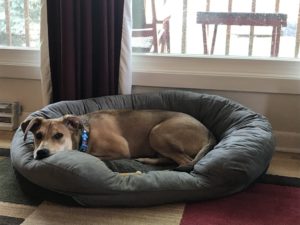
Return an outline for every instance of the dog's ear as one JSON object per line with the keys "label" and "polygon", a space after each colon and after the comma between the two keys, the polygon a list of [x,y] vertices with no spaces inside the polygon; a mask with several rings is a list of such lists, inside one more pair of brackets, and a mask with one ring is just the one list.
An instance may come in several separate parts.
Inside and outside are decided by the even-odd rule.
{"label": "dog's ear", "polygon": [[63,121],[65,125],[65,126],[72,130],[77,130],[83,128],[83,124],[81,118],[77,116],[71,115],[66,115],[63,117]]}
{"label": "dog's ear", "polygon": [[43,118],[41,117],[37,117],[35,118],[29,119],[23,122],[22,121],[21,128],[24,133],[24,141],[26,140],[28,132],[30,131],[33,132],[39,128],[42,122]]}

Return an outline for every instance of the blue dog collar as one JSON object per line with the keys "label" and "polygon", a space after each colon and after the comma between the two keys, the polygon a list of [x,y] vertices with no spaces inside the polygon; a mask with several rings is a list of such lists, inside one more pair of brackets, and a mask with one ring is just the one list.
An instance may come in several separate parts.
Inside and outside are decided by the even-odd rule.
{"label": "blue dog collar", "polygon": [[87,152],[88,148],[88,142],[89,134],[84,128],[81,134],[81,141],[79,149],[79,151],[83,152]]}

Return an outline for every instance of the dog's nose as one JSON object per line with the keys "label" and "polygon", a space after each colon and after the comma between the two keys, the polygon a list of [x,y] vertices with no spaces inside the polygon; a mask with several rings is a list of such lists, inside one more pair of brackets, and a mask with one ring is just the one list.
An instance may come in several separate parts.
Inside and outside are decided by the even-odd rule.
{"label": "dog's nose", "polygon": [[36,154],[36,159],[42,159],[49,156],[49,152],[50,153],[48,149],[41,149],[37,151]]}

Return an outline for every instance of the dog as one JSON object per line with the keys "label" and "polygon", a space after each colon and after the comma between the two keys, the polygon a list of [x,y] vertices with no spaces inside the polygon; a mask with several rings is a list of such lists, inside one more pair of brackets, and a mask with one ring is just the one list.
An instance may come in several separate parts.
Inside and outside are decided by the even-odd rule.
{"label": "dog", "polygon": [[34,159],[42,159],[63,150],[78,150],[86,152],[103,160],[111,160],[128,158],[133,158],[141,162],[154,165],[159,164],[175,162],[180,167],[191,167],[209,151],[215,146],[216,140],[212,134],[202,123],[191,116],[183,113],[177,112],[158,110],[102,110],[79,116],[73,115],[66,115],[62,117],[53,119],[45,119],[41,117],[37,117],[26,120],[21,125],[24,135],[24,142],[29,131],[34,134],[34,148],[33,155]]}

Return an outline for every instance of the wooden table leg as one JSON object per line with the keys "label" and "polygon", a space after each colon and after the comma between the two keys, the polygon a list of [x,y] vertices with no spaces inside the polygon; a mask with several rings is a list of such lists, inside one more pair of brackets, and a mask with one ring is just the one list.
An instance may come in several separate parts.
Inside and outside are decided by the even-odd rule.
{"label": "wooden table leg", "polygon": [[203,36],[203,40],[204,54],[208,54],[207,41],[206,26],[206,24],[202,24],[202,30]]}
{"label": "wooden table leg", "polygon": [[216,24],[215,23],[213,37],[212,42],[210,54],[212,55],[214,52],[214,50],[216,38],[218,25]]}
{"label": "wooden table leg", "polygon": [[272,34],[271,47],[271,57],[274,57],[275,55],[276,42],[277,30],[276,26],[273,26]]}
{"label": "wooden table leg", "polygon": [[281,28],[282,27],[278,26],[276,28],[276,42],[274,52],[275,50],[274,55],[275,56],[277,57],[279,53],[280,39],[281,32]]}

